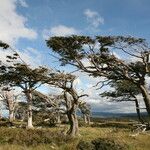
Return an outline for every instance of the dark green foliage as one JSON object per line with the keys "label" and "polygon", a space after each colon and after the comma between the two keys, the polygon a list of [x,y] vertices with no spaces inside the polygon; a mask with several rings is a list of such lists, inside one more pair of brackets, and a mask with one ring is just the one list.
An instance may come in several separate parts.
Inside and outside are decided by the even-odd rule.
{"label": "dark green foliage", "polygon": [[42,82],[42,79],[44,83],[44,77],[47,73],[47,69],[42,67],[37,68],[33,69],[32,69],[26,65],[22,64],[19,64],[15,67],[6,67],[7,71],[5,71],[5,73],[0,76],[1,77],[1,81],[0,82],[5,84],[10,83],[15,86],[19,86],[23,88],[23,85],[21,84],[25,84],[30,83],[30,88],[33,88],[38,82]]}
{"label": "dark green foliage", "polygon": [[129,36],[130,37],[118,36],[97,36],[96,38],[100,44],[101,43],[104,47],[104,45],[107,46],[115,45],[117,43],[126,43],[130,45],[138,44],[142,44],[145,43],[146,44],[144,39],[140,38],[136,38]]}
{"label": "dark green foliage", "polygon": [[[49,48],[52,48],[52,50],[60,55],[60,59],[59,59],[63,65],[67,64],[67,63],[71,64],[77,61],[76,60],[76,59],[80,60],[84,58],[92,58],[97,63],[105,63],[110,61],[114,61],[115,63],[114,57],[113,57],[109,54],[110,50],[110,48],[115,47],[119,49],[120,49],[120,45],[126,46],[129,45],[130,47],[134,45],[139,45],[141,44],[146,45],[144,39],[131,37],[115,36],[98,36],[94,39],[88,36],[77,36],[73,35],[75,36],[65,37],[52,37],[48,40],[46,41]],[[100,44],[99,45],[99,49],[97,51],[95,47],[94,49],[96,43]],[[85,45],[89,47],[87,47],[85,49]]]}
{"label": "dark green foliage", "polygon": [[134,84],[133,83],[126,80],[122,80],[116,81],[115,80],[111,82],[110,85],[111,87],[115,89],[115,90],[111,92],[106,92],[108,91],[101,93],[102,98],[103,97],[108,97],[113,99],[111,100],[118,101],[131,101],[135,98],[133,97],[137,95],[140,93],[140,89]]}
{"label": "dark green foliage", "polygon": [[47,42],[47,46],[51,48],[53,48],[54,51],[59,53],[62,57],[61,56],[60,60],[62,63],[62,65],[66,65],[69,62],[74,62],[75,60],[75,58],[81,59],[83,58],[85,53],[83,47],[84,44],[94,44],[94,39],[93,41],[90,37],[86,36],[72,36],[70,37],[53,37],[46,41]]}
{"label": "dark green foliage", "polygon": [[[148,59],[149,61],[149,55],[148,46],[144,39],[131,37],[117,36],[98,36],[94,38],[91,38],[87,36],[71,36],[69,37],[52,37],[47,41],[47,46],[51,48],[52,51],[57,53],[58,55],[59,53],[61,63],[66,64],[70,64],[75,66],[81,70],[90,74],[91,75],[95,77],[97,76],[101,76],[105,77],[110,80],[112,79],[115,80],[120,80],[125,79],[129,81],[131,81],[135,83],[139,82],[139,78],[143,77],[150,71],[149,67],[150,65]],[[126,62],[123,60],[117,57],[112,53],[117,51],[120,55],[121,52],[121,55],[125,55],[125,57],[132,57],[137,59],[138,57],[139,61],[131,62]],[[88,67],[82,63],[83,58],[84,59],[88,59],[88,61],[92,64]],[[97,43],[98,47],[95,46]]]}
{"label": "dark green foliage", "polygon": [[9,48],[9,45],[8,44],[1,41],[0,42],[0,48],[1,46],[4,50],[5,49]]}

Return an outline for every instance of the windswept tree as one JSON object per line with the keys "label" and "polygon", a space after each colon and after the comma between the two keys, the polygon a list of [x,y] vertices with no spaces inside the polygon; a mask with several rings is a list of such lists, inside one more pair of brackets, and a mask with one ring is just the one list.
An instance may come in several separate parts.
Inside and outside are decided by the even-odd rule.
{"label": "windswept tree", "polygon": [[79,95],[74,87],[74,82],[76,78],[74,75],[62,73],[63,72],[57,72],[53,74],[53,81],[49,84],[52,85],[63,90],[64,95],[64,99],[66,108],[66,113],[70,124],[70,128],[67,133],[68,134],[72,136],[78,135],[79,130],[78,127],[78,120],[76,112],[78,108],[79,104],[79,99],[84,96],[87,96],[87,94]]}
{"label": "windswept tree", "polygon": [[[110,99],[111,101],[120,102],[134,102],[135,104],[136,111],[138,118],[141,123],[144,123],[144,119],[143,121],[140,110],[141,109],[140,107],[138,98],[137,98],[140,92],[140,91],[137,87],[137,86],[125,80],[122,80],[114,82],[111,83],[111,87],[114,88],[113,91],[106,92],[108,91],[101,93],[102,98],[103,97],[106,97]],[[140,100],[141,102],[141,99]]]}
{"label": "windswept tree", "polygon": [[[148,113],[150,118],[150,97],[147,85],[146,84],[146,77],[148,77],[150,72],[150,59],[149,61],[150,50],[145,40],[140,38],[129,37],[117,36],[97,36],[96,38],[92,38],[88,36],[72,36],[68,37],[51,37],[47,42],[47,46],[53,49],[51,50],[59,55],[59,59],[63,65],[69,64],[75,66],[80,70],[89,74],[95,77],[105,77],[109,82],[113,80],[117,81],[120,80],[126,80],[134,84],[139,88],[142,95]],[[116,57],[119,55],[121,57]]]}
{"label": "windswept tree", "polygon": [[33,69],[24,64],[18,64],[14,67],[8,68],[6,68],[6,72],[2,75],[1,76],[1,82],[4,82],[4,84],[8,83],[12,85],[10,86],[15,86],[20,87],[23,91],[26,97],[28,104],[28,121],[27,126],[28,128],[32,128],[33,127],[32,120],[32,92],[42,84],[46,83],[45,82],[45,77],[47,74],[47,69],[42,67],[37,68]]}
{"label": "windswept tree", "polygon": [[61,117],[62,110],[61,108],[63,99],[62,101],[62,95],[53,94],[49,94],[47,95],[35,90],[33,93],[33,100],[34,112],[39,115],[44,117],[41,117],[46,121],[51,121],[51,120],[53,121],[54,120],[56,124],[59,123],[57,124],[61,123],[60,117]]}
{"label": "windswept tree", "polygon": [[13,50],[8,44],[1,42],[0,43],[0,47],[4,48],[2,49],[6,49],[10,48],[13,52],[13,54],[8,56],[7,57],[6,55],[8,64],[3,64],[5,63],[1,62],[0,69],[0,84],[3,85],[7,85],[7,84],[13,87],[18,86],[16,87],[20,87],[23,91],[26,97],[28,104],[28,121],[27,126],[28,128],[32,128],[33,127],[32,120],[32,92],[37,88],[44,83],[45,83],[45,75],[46,77],[48,73],[48,69],[43,67],[34,68],[34,69],[30,67],[22,60],[17,52],[18,51]]}

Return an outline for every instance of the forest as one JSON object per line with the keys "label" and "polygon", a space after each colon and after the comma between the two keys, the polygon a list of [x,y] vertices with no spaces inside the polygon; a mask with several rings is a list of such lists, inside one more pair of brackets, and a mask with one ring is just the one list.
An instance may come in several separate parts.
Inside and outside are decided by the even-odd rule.
{"label": "forest", "polygon": [[[0,93],[1,107],[8,111],[8,117],[1,115],[0,126],[0,149],[12,149],[16,150],[25,149],[64,149],[68,150],[72,149],[83,150],[108,150],[135,149],[148,150],[150,145],[149,141],[150,137],[150,104],[149,85],[148,81],[150,73],[150,49],[148,43],[145,39],[128,36],[94,36],[96,37],[77,35],[69,36],[57,36],[49,37],[45,42],[54,58],[57,59],[62,67],[69,66],[75,68],[73,72],[69,72],[61,70],[48,66],[41,66],[35,67],[28,64],[20,55],[17,50],[7,43],[0,41],[0,46],[2,51],[9,51],[9,55],[6,56],[5,61],[0,59]],[[89,77],[93,77],[98,82],[94,85],[97,89],[101,89],[107,87],[105,91],[99,93],[99,97],[107,99],[117,104],[122,102],[133,103],[136,115],[132,117],[131,116],[116,118],[99,118],[92,116],[92,108],[86,99],[90,96],[86,91],[81,92],[76,88],[75,84],[77,77],[74,72],[80,72],[87,74]],[[51,88],[59,92],[44,94],[41,90],[43,86]],[[141,101],[144,104],[141,107]],[[120,55],[123,57],[118,57]]]}

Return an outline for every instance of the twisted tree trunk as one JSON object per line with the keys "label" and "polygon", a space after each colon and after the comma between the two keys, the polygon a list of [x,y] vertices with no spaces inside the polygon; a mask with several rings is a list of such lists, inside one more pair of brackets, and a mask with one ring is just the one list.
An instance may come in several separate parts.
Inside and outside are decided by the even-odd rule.
{"label": "twisted tree trunk", "polygon": [[68,112],[67,114],[70,126],[69,130],[67,131],[67,135],[68,134],[73,137],[77,135],[78,135],[79,129],[78,125],[78,121],[77,116],[75,112],[73,113]]}
{"label": "twisted tree trunk", "polygon": [[146,108],[149,118],[150,120],[150,97],[147,87],[144,85],[140,85],[139,87],[141,91],[144,101]]}

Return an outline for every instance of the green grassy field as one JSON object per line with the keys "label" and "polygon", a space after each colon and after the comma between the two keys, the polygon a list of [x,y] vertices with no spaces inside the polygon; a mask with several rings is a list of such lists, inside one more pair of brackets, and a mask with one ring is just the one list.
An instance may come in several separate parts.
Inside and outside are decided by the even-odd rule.
{"label": "green grassy field", "polygon": [[149,150],[150,148],[150,132],[141,133],[137,136],[130,136],[134,134],[131,130],[130,125],[128,122],[120,122],[114,121],[116,122],[110,121],[112,122],[108,122],[105,124],[94,124],[88,127],[80,127],[80,135],[74,139],[70,139],[70,137],[66,136],[65,137],[63,133],[66,129],[67,131],[67,126],[65,125],[58,127],[50,128],[46,128],[29,130],[18,128],[16,128],[0,127],[0,150],[52,150],[76,150],[76,147],[80,140],[81,141],[90,141],[99,138],[108,138],[113,140],[122,145],[126,145],[126,149],[133,150]]}

